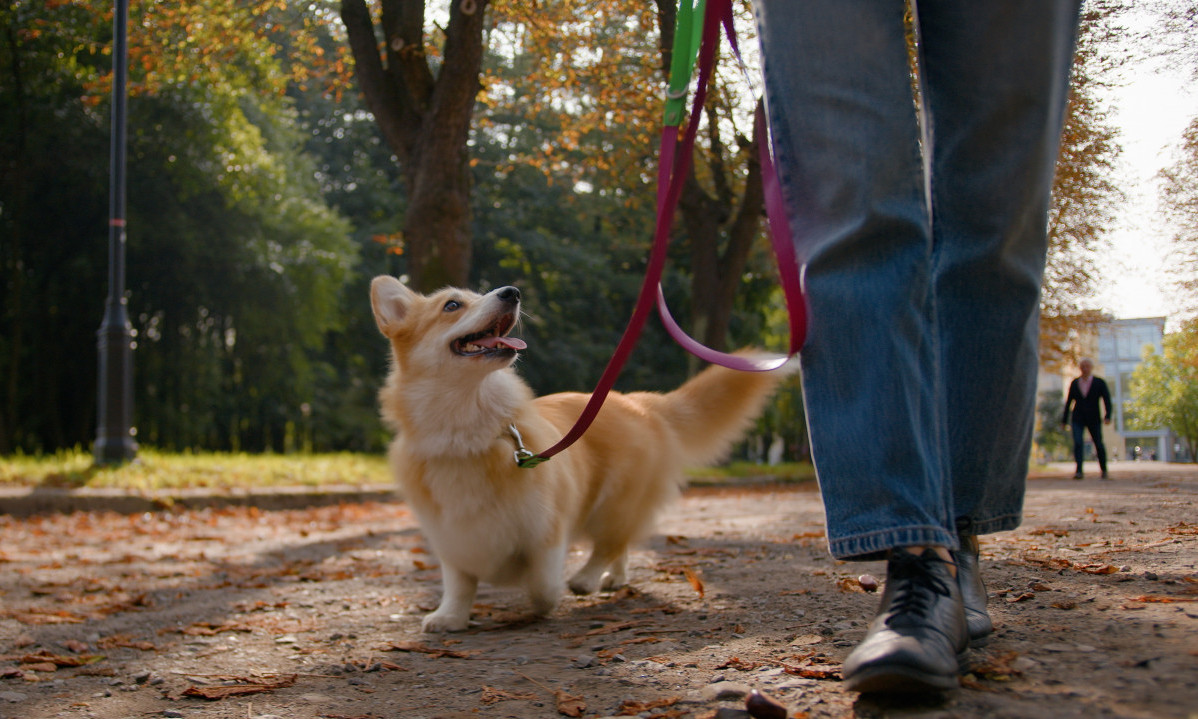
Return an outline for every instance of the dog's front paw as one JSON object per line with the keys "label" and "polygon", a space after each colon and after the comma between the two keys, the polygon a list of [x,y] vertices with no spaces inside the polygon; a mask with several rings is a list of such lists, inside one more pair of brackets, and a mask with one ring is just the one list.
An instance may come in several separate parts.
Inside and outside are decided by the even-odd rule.
{"label": "dog's front paw", "polygon": [[547,617],[555,610],[558,604],[561,593],[560,584],[552,594],[533,594],[530,598],[531,607],[533,616],[538,617]]}
{"label": "dog's front paw", "polygon": [[468,628],[469,620],[468,615],[460,615],[435,611],[424,618],[422,624],[422,631],[429,633],[459,632]]}
{"label": "dog's front paw", "polygon": [[604,574],[600,583],[600,589],[605,592],[618,590],[627,584],[626,576],[623,572],[609,571]]}
{"label": "dog's front paw", "polygon": [[599,588],[599,579],[593,576],[585,575],[581,572],[569,579],[568,586],[571,592],[576,595],[585,595],[595,593]]}

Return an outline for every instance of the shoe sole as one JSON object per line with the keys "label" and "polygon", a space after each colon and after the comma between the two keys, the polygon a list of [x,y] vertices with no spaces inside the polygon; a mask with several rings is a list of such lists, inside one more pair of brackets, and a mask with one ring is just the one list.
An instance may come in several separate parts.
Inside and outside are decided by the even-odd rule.
{"label": "shoe sole", "polygon": [[969,647],[957,654],[958,673],[950,676],[931,673],[907,666],[875,666],[863,669],[844,679],[845,685],[848,690],[864,694],[886,694],[911,695],[950,691],[960,687],[960,674],[965,672],[968,667]]}
{"label": "shoe sole", "polygon": [[922,694],[947,691],[959,688],[959,675],[946,676],[926,673],[907,667],[874,667],[862,670],[845,680],[846,689],[864,694],[884,693],[889,694]]}

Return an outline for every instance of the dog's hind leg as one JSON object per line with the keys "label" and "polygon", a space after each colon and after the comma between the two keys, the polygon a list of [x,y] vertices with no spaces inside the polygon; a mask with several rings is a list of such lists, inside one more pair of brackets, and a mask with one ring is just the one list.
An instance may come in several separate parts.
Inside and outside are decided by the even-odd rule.
{"label": "dog's hind leg", "polygon": [[478,578],[455,568],[442,561],[443,595],[440,604],[436,610],[424,618],[422,625],[423,631],[432,633],[464,631],[468,626],[470,614],[477,591]]}
{"label": "dog's hind leg", "polygon": [[600,589],[609,590],[622,586],[626,581],[626,549],[622,546],[618,547],[597,543],[587,562],[569,581],[569,588],[576,594],[590,594]]}

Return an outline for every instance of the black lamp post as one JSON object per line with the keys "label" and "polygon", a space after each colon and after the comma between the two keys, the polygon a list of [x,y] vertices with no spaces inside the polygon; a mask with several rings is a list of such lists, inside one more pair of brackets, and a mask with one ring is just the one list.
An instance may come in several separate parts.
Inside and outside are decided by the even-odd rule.
{"label": "black lamp post", "polygon": [[94,462],[99,465],[120,463],[133,459],[137,451],[132,424],[132,352],[134,345],[134,333],[129,319],[125,294],[126,205],[126,183],[127,39],[128,0],[115,0],[114,18],[109,245],[109,292],[101,326],[97,333],[99,361],[98,424],[94,450]]}

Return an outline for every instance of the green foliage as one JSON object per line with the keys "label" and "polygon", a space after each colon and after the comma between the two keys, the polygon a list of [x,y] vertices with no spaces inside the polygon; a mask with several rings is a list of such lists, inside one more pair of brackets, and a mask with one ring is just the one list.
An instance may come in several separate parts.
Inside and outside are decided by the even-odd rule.
{"label": "green foliage", "polygon": [[1198,312],[1198,118],[1194,118],[1185,130],[1173,164],[1161,171],[1160,176],[1162,183],[1160,192],[1161,208],[1172,234],[1174,256],[1177,260],[1172,270],[1177,286],[1185,300],[1187,310],[1192,313]]}
{"label": "green foliage", "polygon": [[[143,2],[131,10],[131,25],[142,28],[130,49],[128,268],[131,315],[139,338],[135,361],[135,418],[142,442],[175,448],[284,449],[301,441],[315,391],[314,354],[341,322],[339,296],[356,256],[349,225],[322,199],[311,160],[305,156],[291,103],[279,92],[286,83],[272,45],[256,32],[252,5],[188,4],[187,13],[201,13],[203,22],[183,32],[193,17],[168,4]],[[10,5],[3,10],[6,32],[0,58],[0,150],[4,171],[0,185],[0,227],[6,297],[0,327],[0,373],[6,384],[0,416],[0,451],[54,449],[90,441],[95,414],[95,331],[106,291],[108,134],[105,77],[112,22],[100,8],[60,2]],[[153,53],[155,39],[171,50]]]}
{"label": "green foliage", "polygon": [[1192,459],[1198,458],[1198,321],[1191,320],[1179,331],[1166,335],[1163,342],[1163,353],[1158,355],[1152,347],[1145,347],[1143,359],[1132,375],[1130,411],[1132,418],[1131,429],[1155,429],[1167,427],[1179,436],[1185,444]]}
{"label": "green foliage", "polygon": [[810,462],[790,462],[769,466],[753,462],[733,461],[723,466],[688,469],[687,474],[691,487],[739,480],[744,481],[754,481],[765,480],[773,482],[792,483],[812,481],[816,479],[815,469]]}
{"label": "green foliage", "polygon": [[95,414],[95,331],[99,324],[104,279],[107,142],[100,116],[80,100],[85,85],[107,61],[97,47],[94,18],[80,7],[18,2],[0,7],[0,289],[0,453],[18,447],[60,446],[73,444],[90,431]]}
{"label": "green foliage", "polygon": [[1098,253],[1108,245],[1107,233],[1113,225],[1118,207],[1126,198],[1114,180],[1120,153],[1119,132],[1112,119],[1110,102],[1105,99],[1127,54],[1121,16],[1128,9],[1118,0],[1092,0],[1083,8],[1061,143],[1053,185],[1048,221],[1048,252],[1041,299],[1041,361],[1054,367],[1065,361],[1074,360],[1076,337],[1101,320],[1100,312],[1084,311],[1102,279]]}
{"label": "green foliage", "polygon": [[1046,461],[1055,461],[1068,458],[1072,445],[1072,439],[1061,426],[1061,421],[1064,411],[1064,398],[1059,391],[1041,391],[1037,409],[1038,427],[1035,434],[1034,441],[1042,459]]}
{"label": "green foliage", "polygon": [[137,461],[116,467],[98,467],[93,464],[91,454],[78,447],[58,451],[51,455],[32,456],[17,453],[0,459],[0,486],[119,488],[129,490],[158,490],[204,488],[220,489],[279,486],[351,486],[386,485],[392,482],[390,470],[383,456],[346,453],[304,454],[290,455],[200,452],[176,454],[147,449],[140,452]]}

